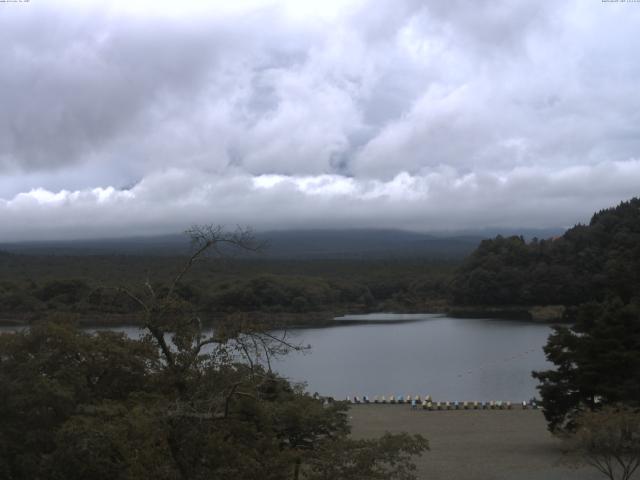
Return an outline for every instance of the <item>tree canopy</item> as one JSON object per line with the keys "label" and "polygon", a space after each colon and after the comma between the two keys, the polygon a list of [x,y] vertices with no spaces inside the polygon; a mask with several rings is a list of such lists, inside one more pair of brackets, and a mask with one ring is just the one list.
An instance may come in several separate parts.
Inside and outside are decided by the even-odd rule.
{"label": "tree canopy", "polygon": [[556,326],[544,349],[547,357],[556,368],[532,374],[540,381],[539,389],[549,427],[552,431],[575,430],[575,420],[583,411],[596,409],[603,405],[622,403],[640,407],[640,198],[634,198],[615,207],[595,213],[588,225],[576,225],[559,238],[525,241],[523,237],[500,237],[483,241],[461,267],[452,283],[452,296],[456,303],[466,305],[545,305],[558,304],[567,306],[566,320],[573,321],[573,326]]}
{"label": "tree canopy", "polygon": [[556,326],[544,349],[548,360],[555,365],[555,369],[533,373],[534,377],[541,381],[539,388],[546,418],[552,431],[575,430],[576,419],[582,412],[595,409],[602,405],[621,403],[630,406],[640,407],[640,306],[636,304],[625,305],[619,299],[604,303],[589,303],[580,308],[577,322],[570,327]]}
{"label": "tree canopy", "polygon": [[526,242],[523,237],[499,237],[483,241],[461,266],[452,284],[452,296],[455,303],[463,305],[546,305],[557,304],[576,306],[589,301],[601,301],[610,296],[617,296],[627,303],[637,296],[640,289],[640,198],[634,198],[613,208],[603,210],[594,214],[588,225],[578,225],[570,229],[561,237],[543,240],[536,239]]}
{"label": "tree canopy", "polygon": [[302,347],[289,343],[285,336],[276,336],[266,329],[235,318],[206,330],[189,300],[178,293],[180,282],[202,255],[223,245],[242,249],[253,248],[249,232],[206,228],[192,231],[194,252],[172,281],[160,288],[147,280],[139,290],[122,289],[122,293],[140,306],[141,337],[133,340],[118,332],[83,332],[63,318],[14,333],[0,335],[0,477],[11,480],[36,479],[144,479],[173,480],[224,479],[370,479],[381,478],[408,480],[415,478],[411,457],[429,448],[422,436],[387,435],[377,440],[350,440],[346,403],[324,401],[271,372],[269,357]]}

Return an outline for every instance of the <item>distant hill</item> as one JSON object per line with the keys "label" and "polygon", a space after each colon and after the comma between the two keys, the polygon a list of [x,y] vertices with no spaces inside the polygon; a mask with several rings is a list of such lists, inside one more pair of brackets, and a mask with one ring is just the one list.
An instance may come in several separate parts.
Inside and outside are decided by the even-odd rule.
{"label": "distant hill", "polygon": [[0,251],[11,253],[34,255],[66,255],[70,256],[83,255],[158,255],[164,256],[185,254],[189,247],[188,239],[183,235],[171,235],[101,239],[79,240],[34,241],[24,242],[0,243]]}
{"label": "distant hill", "polygon": [[[342,230],[320,229],[256,232],[258,239],[265,241],[268,246],[263,255],[268,258],[289,259],[341,259],[405,257],[435,258],[446,260],[459,260],[472,252],[483,239],[499,234],[507,235],[517,230],[484,230],[431,234],[399,230],[369,229],[348,229]],[[0,243],[0,251],[37,255],[141,255],[164,256],[182,255],[189,251],[189,240],[183,233],[157,236],[85,240],[45,241],[13,243]],[[548,238],[563,233],[557,229],[524,230],[525,238]]]}
{"label": "distant hill", "polygon": [[588,225],[577,225],[555,239],[527,241],[521,236],[498,236],[491,240],[484,240],[460,268],[453,283],[453,298],[457,305],[577,305],[590,301],[600,301],[609,296],[617,296],[626,303],[640,295],[640,198],[634,198],[615,207],[595,213]]}
{"label": "distant hill", "polygon": [[296,231],[279,231],[267,232],[259,236],[268,242],[267,256],[282,258],[375,258],[398,257],[424,257],[444,259],[459,259],[469,254],[483,238],[469,235],[441,237],[420,233],[395,230],[300,230]]}
{"label": "distant hill", "polygon": [[[263,256],[268,258],[317,259],[325,258],[338,259],[405,257],[411,256],[448,259],[459,259],[470,253],[484,237],[471,235],[449,236],[439,236],[396,230],[357,230],[296,230],[261,232],[256,234],[259,240],[265,241],[268,245]],[[165,236],[65,241],[31,242],[0,244],[0,250],[11,253],[46,255],[108,255],[112,254],[135,255],[181,255],[189,251],[189,239],[184,235],[163,235]]]}

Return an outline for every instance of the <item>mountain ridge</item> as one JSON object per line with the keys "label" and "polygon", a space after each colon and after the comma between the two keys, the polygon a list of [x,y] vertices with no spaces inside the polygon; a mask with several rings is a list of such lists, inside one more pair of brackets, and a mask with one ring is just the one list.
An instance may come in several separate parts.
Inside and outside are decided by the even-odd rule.
{"label": "mountain ridge", "polygon": [[[471,231],[439,233],[425,233],[402,230],[382,229],[299,229],[295,230],[276,230],[256,232],[256,238],[269,246],[263,255],[268,258],[372,258],[401,256],[438,257],[454,259],[461,258],[472,252],[479,242],[488,237],[488,231],[476,232]],[[143,237],[104,238],[100,239],[15,242],[0,243],[0,251],[18,254],[51,255],[106,255],[110,254],[167,256],[186,254],[189,250],[189,238],[183,234],[169,234]],[[528,230],[527,236],[551,236],[558,231],[550,229]]]}

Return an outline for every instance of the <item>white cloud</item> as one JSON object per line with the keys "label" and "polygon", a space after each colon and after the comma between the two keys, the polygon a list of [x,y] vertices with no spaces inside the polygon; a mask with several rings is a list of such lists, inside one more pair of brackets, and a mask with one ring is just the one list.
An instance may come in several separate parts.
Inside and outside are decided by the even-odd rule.
{"label": "white cloud", "polygon": [[587,221],[592,212],[635,194],[640,183],[640,159],[623,162],[549,170],[538,167],[519,167],[499,174],[488,172],[461,173],[451,168],[439,168],[417,175],[401,172],[390,180],[360,179],[338,175],[298,176],[274,175],[251,176],[244,174],[223,176],[202,172],[173,169],[151,175],[129,190],[118,190],[111,187],[59,192],[37,189],[0,201],[0,224],[13,226],[2,231],[1,241],[29,238],[72,238],[121,236],[180,231],[195,223],[248,224],[260,229],[314,227],[337,228],[406,228],[433,232],[487,227],[528,227],[569,226],[580,221]]}
{"label": "white cloud", "polygon": [[637,180],[637,160],[640,156],[640,97],[637,92],[640,8],[632,4],[483,0],[474,3],[407,0],[180,2],[80,2],[67,0],[54,6],[38,2],[3,7],[0,23],[0,91],[0,215],[0,238],[18,238],[39,231],[39,235],[74,236],[152,232],[183,228],[186,220],[259,223],[270,226],[384,225],[425,230],[495,224],[523,225],[568,224],[588,214],[587,207],[601,208],[638,193],[628,179]]}

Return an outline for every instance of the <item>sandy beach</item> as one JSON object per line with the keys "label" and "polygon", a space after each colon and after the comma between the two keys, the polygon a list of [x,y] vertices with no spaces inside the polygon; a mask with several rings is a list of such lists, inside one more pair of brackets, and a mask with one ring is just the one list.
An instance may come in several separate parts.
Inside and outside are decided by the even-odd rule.
{"label": "sandy beach", "polygon": [[385,405],[370,404],[352,406],[349,413],[355,439],[381,435],[386,431],[393,433],[404,432],[421,434],[429,440],[431,450],[417,460],[419,479],[432,480],[595,480],[604,478],[597,471],[587,466],[578,466],[563,451],[562,442],[552,436],[546,429],[546,424],[541,410],[473,410],[439,411],[413,410],[407,405]]}

